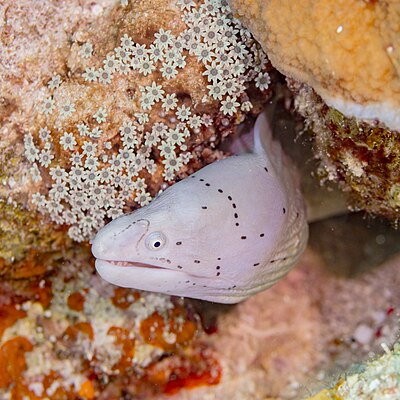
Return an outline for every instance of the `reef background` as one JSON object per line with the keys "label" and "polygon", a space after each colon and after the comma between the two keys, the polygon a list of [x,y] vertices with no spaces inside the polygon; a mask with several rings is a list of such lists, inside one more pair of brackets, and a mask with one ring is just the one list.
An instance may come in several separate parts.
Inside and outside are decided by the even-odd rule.
{"label": "reef background", "polygon": [[[370,358],[384,353],[381,343],[391,346],[398,337],[400,271],[399,236],[388,224],[359,214],[341,216],[312,224],[309,247],[296,268],[275,287],[237,306],[225,307],[190,301],[182,301],[159,295],[139,294],[135,291],[122,291],[104,283],[95,274],[87,245],[79,245],[66,238],[66,229],[58,228],[27,208],[29,190],[27,177],[29,165],[24,160],[23,135],[35,125],[35,104],[44,97],[41,87],[57,72],[75,68],[72,42],[83,40],[76,32],[84,32],[100,17],[109,15],[119,2],[103,0],[95,2],[66,2],[44,1],[34,8],[32,1],[6,2],[1,6],[0,167],[1,178],[0,227],[1,254],[0,273],[3,277],[0,286],[0,329],[1,339],[0,396],[13,399],[25,394],[30,399],[43,398],[43,388],[50,391],[49,397],[64,396],[92,399],[146,398],[165,399],[297,399],[335,383],[342,372],[352,365],[366,362]],[[309,167],[314,163],[309,137],[302,133],[301,120],[288,116],[287,109],[293,110],[293,104],[288,97],[277,118],[275,130],[284,136],[297,137],[298,148],[304,151],[302,162]],[[198,158],[194,169],[223,156],[219,150],[204,142],[199,148],[193,148]],[[219,138],[230,133],[239,118],[218,131]],[[331,191],[322,191],[320,201],[331,197]],[[69,390],[56,383],[62,381],[71,386]],[[162,24],[156,19],[150,22],[156,26]]]}

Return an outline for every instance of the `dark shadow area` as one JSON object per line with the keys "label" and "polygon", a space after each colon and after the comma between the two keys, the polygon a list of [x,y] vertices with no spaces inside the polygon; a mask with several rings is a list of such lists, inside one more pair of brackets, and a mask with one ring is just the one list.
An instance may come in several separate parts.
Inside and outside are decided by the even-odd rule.
{"label": "dark shadow area", "polygon": [[199,315],[201,324],[204,330],[208,334],[212,334],[217,332],[219,328],[218,325],[218,321],[221,316],[231,311],[237,304],[223,304],[201,300],[191,299],[185,299],[190,308],[194,311],[194,315]]}
{"label": "dark shadow area", "polygon": [[384,262],[400,251],[400,231],[394,229],[388,222],[381,219],[369,217],[362,213],[349,213],[349,214],[331,218],[310,224],[310,234],[309,245],[318,252],[325,262],[327,268],[330,273],[341,276],[351,278],[370,271],[379,266]]}

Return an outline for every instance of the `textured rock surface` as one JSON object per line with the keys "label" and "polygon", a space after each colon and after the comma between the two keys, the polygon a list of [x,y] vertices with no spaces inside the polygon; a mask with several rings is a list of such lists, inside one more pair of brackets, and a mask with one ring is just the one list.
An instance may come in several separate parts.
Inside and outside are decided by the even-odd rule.
{"label": "textured rock surface", "polygon": [[400,117],[398,111],[400,104],[400,3],[396,0],[373,1],[347,0],[327,0],[316,2],[312,0],[303,0],[295,2],[288,0],[231,0],[233,7],[263,46],[275,67],[284,74],[314,88],[327,104],[336,108],[346,115],[369,120],[379,119],[393,130],[400,130]]}
{"label": "textured rock surface", "polygon": [[220,378],[220,367],[214,356],[211,347],[194,341],[201,330],[197,315],[180,300],[152,293],[140,293],[134,290],[118,288],[108,284],[95,274],[89,251],[79,247],[74,251],[68,251],[55,268],[60,272],[56,276],[16,282],[0,282],[0,399],[13,399],[71,399],[82,398],[121,399],[124,393],[141,396],[154,396],[163,392],[169,393],[186,384],[187,375],[193,374],[192,384],[216,384]]}
{"label": "textured rock surface", "polygon": [[396,344],[392,352],[388,348],[384,346],[385,350],[385,354],[377,359],[369,362],[357,372],[354,372],[339,381],[335,388],[329,390],[326,389],[308,400],[339,400],[344,399],[348,400],[369,399],[380,399],[395,400],[399,399],[400,389],[398,384],[400,372],[400,345]]}
{"label": "textured rock surface", "polygon": [[[59,4],[49,1],[44,1],[37,7],[32,6],[32,2],[4,3],[0,6],[2,30],[0,52],[0,96],[1,100],[0,111],[0,174],[1,178],[0,195],[0,213],[1,217],[0,228],[0,258],[2,262],[1,275],[20,277],[29,276],[42,273],[51,267],[51,262],[43,263],[42,254],[46,253],[46,258],[59,257],[59,253],[68,243],[65,229],[55,229],[49,220],[44,220],[34,209],[28,209],[29,194],[33,186],[28,173],[30,166],[24,156],[23,135],[36,125],[35,121],[45,86],[55,71],[66,71],[65,61],[69,55],[70,41],[77,24],[87,28],[91,21],[95,20],[99,13],[109,12],[113,5],[113,1],[103,1],[96,4],[79,6],[77,2],[70,2],[66,4]],[[25,258],[29,255],[30,267],[21,270],[22,263],[27,266]]]}
{"label": "textured rock surface", "polygon": [[291,88],[295,94],[295,106],[298,112],[305,118],[307,127],[313,132],[315,152],[320,161],[319,174],[323,182],[338,182],[343,191],[348,192],[353,208],[364,210],[374,215],[383,216],[394,222],[395,227],[399,223],[400,209],[400,148],[399,133],[387,130],[378,125],[373,126],[353,118],[348,118],[336,110],[327,106],[315,92],[306,85],[296,84],[290,84]]}

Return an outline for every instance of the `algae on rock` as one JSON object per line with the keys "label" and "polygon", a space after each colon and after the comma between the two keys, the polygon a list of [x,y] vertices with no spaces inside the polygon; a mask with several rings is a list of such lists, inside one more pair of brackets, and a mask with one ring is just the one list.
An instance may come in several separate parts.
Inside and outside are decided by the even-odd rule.
{"label": "algae on rock", "polygon": [[392,221],[396,227],[399,223],[400,209],[400,146],[399,133],[388,129],[378,124],[372,125],[354,118],[345,116],[337,110],[327,106],[314,90],[307,86],[297,83],[291,82],[290,87],[295,95],[295,106],[298,112],[305,118],[306,126],[312,131],[316,156],[321,162],[319,172],[322,180],[338,182],[342,189],[350,195],[355,210],[364,210],[373,215],[382,216]]}
{"label": "algae on rock", "polygon": [[352,373],[340,379],[333,389],[326,389],[307,400],[384,400],[397,400],[400,396],[400,343],[396,343],[391,351],[384,345],[385,354],[375,360],[371,361],[360,367],[360,371],[356,373]]}
{"label": "algae on rock", "polygon": [[38,213],[26,210],[17,204],[9,204],[5,200],[0,198],[0,276],[4,276],[10,278],[25,278],[45,273],[51,266],[50,260],[55,257],[58,258],[63,247],[72,241],[65,236],[65,230],[61,229],[53,229],[49,225],[46,229],[46,224],[40,220]]}

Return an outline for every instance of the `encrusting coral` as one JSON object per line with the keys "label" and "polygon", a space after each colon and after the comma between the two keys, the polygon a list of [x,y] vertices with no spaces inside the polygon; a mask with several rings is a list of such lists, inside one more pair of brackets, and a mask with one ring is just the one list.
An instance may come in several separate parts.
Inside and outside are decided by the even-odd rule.
{"label": "encrusting coral", "polygon": [[400,30],[400,5],[397,0],[373,1],[341,1],[326,0],[319,2],[304,0],[298,2],[270,0],[265,1],[249,0],[232,0],[233,8],[263,46],[275,67],[289,78],[289,85],[295,96],[296,109],[306,120],[306,124],[314,133],[316,155],[321,161],[320,173],[323,179],[338,182],[343,190],[350,193],[353,209],[367,210],[370,214],[384,216],[397,224],[400,210],[399,177],[400,152],[398,136],[400,129]]}
{"label": "encrusting coral", "polygon": [[[10,110],[7,116],[11,123],[3,128],[5,132],[13,129],[18,152],[22,139],[27,163],[14,174],[12,189],[8,183],[2,192],[4,198],[11,197],[16,206],[43,213],[42,220],[67,229],[70,237],[78,241],[88,240],[107,221],[150,201],[159,190],[221,156],[214,148],[214,143],[227,134],[253,110],[257,111],[269,92],[270,78],[267,72],[270,66],[265,54],[249,33],[231,14],[226,1],[208,1],[203,2],[156,0],[131,3],[121,2],[92,25],[73,32],[68,44],[70,48],[64,64],[57,68],[35,88],[35,101],[30,104],[29,115],[16,132],[15,126],[18,108]],[[7,182],[14,171],[4,159],[2,174]],[[12,78],[3,92],[7,94],[8,103],[12,104]],[[55,230],[46,225],[49,237]],[[31,242],[24,242],[25,249],[29,250]],[[13,258],[0,254],[7,262]],[[21,253],[12,255],[22,259]]]}
{"label": "encrusting coral", "polygon": [[399,386],[400,362],[400,344],[395,344],[392,352],[384,345],[385,354],[377,359],[366,363],[358,373],[351,373],[344,378],[340,379],[336,386],[332,389],[326,389],[307,400],[341,400],[378,399],[395,400],[399,398],[400,389]]}
{"label": "encrusting coral", "polygon": [[373,1],[347,0],[326,0],[317,2],[313,0],[302,0],[294,2],[287,0],[231,0],[233,7],[263,46],[275,68],[288,77],[312,86],[328,105],[337,109],[345,115],[373,121],[377,119],[391,130],[400,130],[400,116],[398,112],[400,105],[400,3],[396,0]]}
{"label": "encrusting coral", "polygon": [[206,347],[196,340],[197,333],[202,331],[197,314],[185,306],[182,301],[161,295],[114,287],[103,281],[94,271],[90,264],[90,252],[68,251],[65,256],[72,261],[62,260],[62,270],[55,276],[0,284],[0,399],[7,399],[100,399],[118,399],[125,395],[153,397],[157,394],[173,393],[182,387],[218,383],[221,376],[221,369],[210,346]]}
{"label": "encrusting coral", "polygon": [[392,221],[394,226],[398,226],[400,211],[400,143],[397,132],[389,131],[378,125],[374,126],[354,118],[348,118],[338,111],[327,106],[317,94],[308,86],[291,82],[289,86],[295,94],[295,108],[305,118],[307,127],[311,129],[314,135],[315,153],[321,162],[318,173],[323,182],[338,182],[341,188],[348,193],[352,207],[356,210],[365,210],[374,215],[380,215]]}

